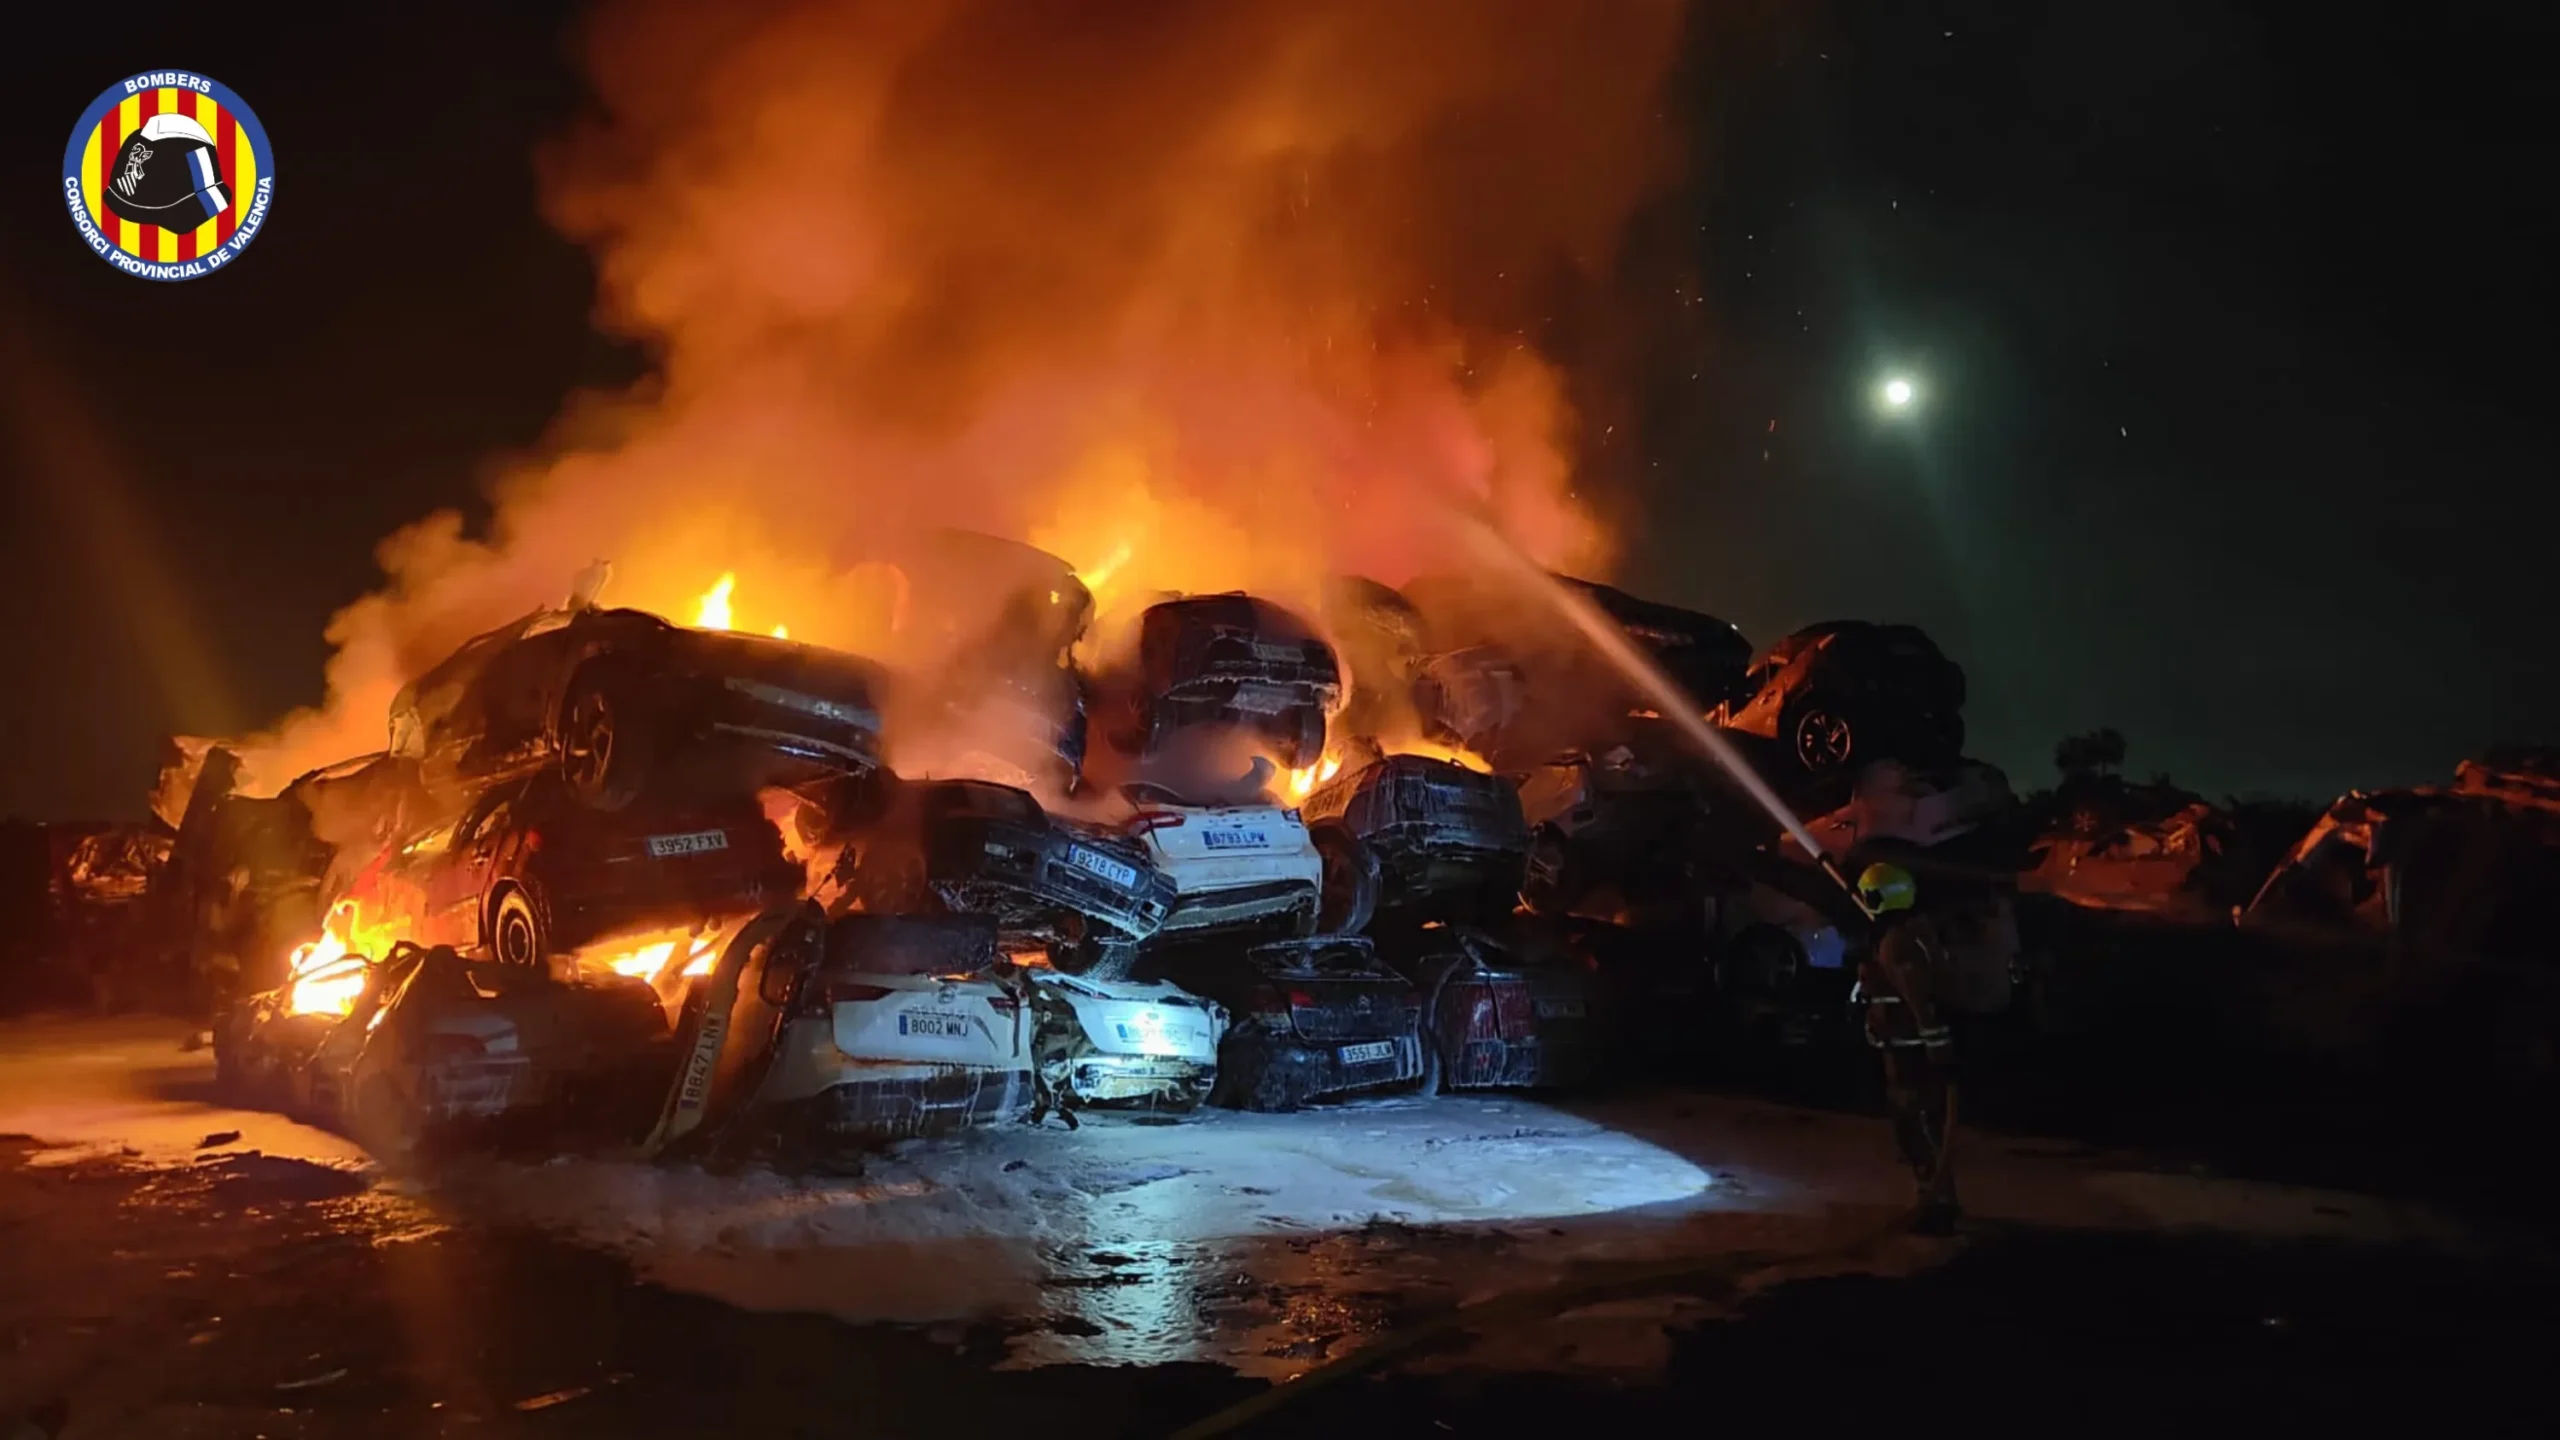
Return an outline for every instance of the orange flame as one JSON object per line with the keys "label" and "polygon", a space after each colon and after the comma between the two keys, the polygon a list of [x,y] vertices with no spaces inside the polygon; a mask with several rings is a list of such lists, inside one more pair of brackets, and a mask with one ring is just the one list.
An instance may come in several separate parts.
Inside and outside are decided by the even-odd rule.
{"label": "orange flame", "polygon": [[289,958],[286,1013],[346,1015],[351,1012],[367,981],[370,955],[386,950],[395,936],[388,925],[361,926],[356,901],[346,900],[332,908],[319,937],[296,947]]}
{"label": "orange flame", "polygon": [[675,965],[681,978],[708,976],[718,955],[718,934],[707,931],[662,932],[650,938],[628,937],[619,943],[627,947],[601,956],[581,956],[581,966],[604,970],[625,977],[654,981]]}
{"label": "orange flame", "polygon": [[1294,800],[1304,799],[1317,785],[1330,781],[1339,773],[1342,763],[1338,756],[1326,755],[1318,765],[1297,768],[1290,771],[1289,784],[1290,797]]}
{"label": "orange flame", "polygon": [[696,628],[721,631],[729,630],[732,625],[731,597],[735,587],[737,578],[734,572],[724,572],[711,587],[699,598],[693,623]]}

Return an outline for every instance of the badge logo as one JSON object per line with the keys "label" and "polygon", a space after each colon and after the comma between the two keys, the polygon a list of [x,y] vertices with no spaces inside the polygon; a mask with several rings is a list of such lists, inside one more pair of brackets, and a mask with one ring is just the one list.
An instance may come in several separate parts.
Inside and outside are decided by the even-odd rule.
{"label": "badge logo", "polygon": [[227,86],[182,70],[132,74],[111,86],[90,105],[71,134],[64,157],[63,190],[73,222],[92,252],[129,274],[162,282],[200,278],[233,261],[257,237],[273,199],[274,163],[266,134],[252,111]]}

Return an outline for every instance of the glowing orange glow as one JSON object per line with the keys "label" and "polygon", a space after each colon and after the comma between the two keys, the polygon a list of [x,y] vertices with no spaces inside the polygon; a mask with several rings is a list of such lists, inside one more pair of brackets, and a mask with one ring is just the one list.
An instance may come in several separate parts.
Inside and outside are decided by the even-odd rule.
{"label": "glowing orange glow", "polygon": [[718,937],[716,933],[683,931],[644,937],[628,937],[612,943],[625,947],[608,953],[581,955],[581,965],[626,977],[654,981],[674,966],[682,977],[697,977],[709,974],[718,956]]}
{"label": "glowing orange glow", "polygon": [[770,631],[771,637],[779,639],[789,639],[788,625],[776,625]]}
{"label": "glowing orange glow", "polygon": [[693,623],[696,628],[725,631],[732,627],[731,598],[737,578],[733,571],[721,575],[711,588],[702,594],[698,601]]}
{"label": "glowing orange glow", "polygon": [[1340,771],[1342,762],[1337,756],[1326,755],[1318,765],[1297,768],[1290,771],[1289,790],[1292,799],[1303,799],[1318,785],[1331,781]]}
{"label": "glowing orange glow", "polygon": [[366,985],[370,956],[385,951],[395,937],[389,926],[360,925],[356,901],[341,901],[325,919],[321,936],[297,946],[290,956],[288,969],[287,1014],[349,1014]]}

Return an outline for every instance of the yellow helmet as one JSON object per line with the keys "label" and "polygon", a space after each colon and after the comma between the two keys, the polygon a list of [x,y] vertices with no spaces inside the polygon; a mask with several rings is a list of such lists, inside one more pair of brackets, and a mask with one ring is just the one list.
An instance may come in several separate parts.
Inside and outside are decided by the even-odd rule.
{"label": "yellow helmet", "polygon": [[1856,887],[1862,903],[1871,914],[1912,909],[1916,900],[1916,883],[1911,875],[1899,866],[1879,862],[1869,866],[1859,876]]}

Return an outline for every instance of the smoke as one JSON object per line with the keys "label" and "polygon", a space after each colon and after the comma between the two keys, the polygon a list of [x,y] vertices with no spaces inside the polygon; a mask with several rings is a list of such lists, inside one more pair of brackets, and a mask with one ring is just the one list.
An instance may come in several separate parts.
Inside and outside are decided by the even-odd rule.
{"label": "smoke", "polygon": [[248,747],[257,785],[381,744],[391,693],[465,638],[565,595],[574,571],[600,557],[616,564],[606,600],[690,619],[696,595],[734,571],[736,625],[856,649],[879,642],[882,537],[949,523],[1031,541],[1087,573],[1102,605],[1162,590],[1247,589],[1312,607],[1322,575],[1348,571],[1389,581],[1466,561],[1452,514],[1479,516],[1541,563],[1590,572],[1607,564],[1608,542],[1576,487],[1569,380],[1532,343],[1563,277],[1606,270],[1621,226],[1673,158],[1657,92],[1678,44],[1680,0],[1576,6],[1544,0],[1121,0],[920,0],[720,6],[640,0],[604,7],[584,37],[594,104],[540,160],[551,219],[597,256],[601,322],[650,346],[656,373],[635,393],[573,404],[544,459],[500,481],[485,534],[440,513],[381,546],[387,585],[334,618],[328,701]]}

